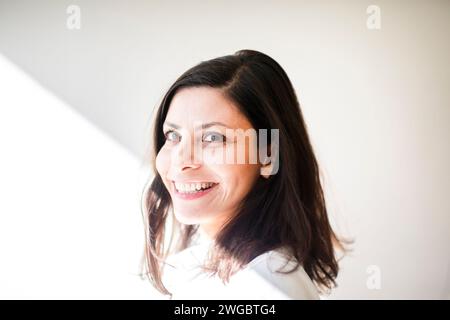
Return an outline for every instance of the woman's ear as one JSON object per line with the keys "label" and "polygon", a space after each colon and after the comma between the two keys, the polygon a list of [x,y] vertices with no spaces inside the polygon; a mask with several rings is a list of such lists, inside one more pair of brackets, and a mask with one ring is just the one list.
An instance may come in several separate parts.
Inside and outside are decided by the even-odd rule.
{"label": "woman's ear", "polygon": [[272,143],[274,144],[269,144],[267,150],[269,152],[261,153],[265,156],[260,157],[263,159],[261,162],[260,172],[261,176],[262,176],[267,179],[271,176],[276,174],[278,171],[279,160],[279,156],[278,143]]}
{"label": "woman's ear", "polygon": [[269,144],[267,151],[263,154],[266,154],[266,156],[264,156],[261,162],[260,172],[261,176],[262,176],[267,179],[269,178],[273,169],[273,165],[271,159],[271,149]]}
{"label": "woman's ear", "polygon": [[261,176],[262,176],[267,179],[271,176],[270,172],[271,173],[273,169],[272,162],[271,162],[269,157],[266,157],[262,163],[261,166],[260,170]]}

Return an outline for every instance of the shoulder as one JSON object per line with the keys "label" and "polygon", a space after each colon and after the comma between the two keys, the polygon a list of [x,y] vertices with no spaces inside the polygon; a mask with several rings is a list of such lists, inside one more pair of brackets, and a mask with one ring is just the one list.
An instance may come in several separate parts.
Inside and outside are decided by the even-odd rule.
{"label": "shoulder", "polygon": [[195,246],[171,256],[166,262],[164,281],[169,291],[174,292],[174,299],[235,299],[239,300],[244,299],[248,300],[257,299],[263,300],[272,299],[305,299],[309,300],[320,299],[315,286],[301,265],[294,271],[288,272],[297,266],[297,262],[289,256],[286,250],[273,250],[260,255],[231,277],[229,282],[225,284],[216,277],[210,277],[204,274],[201,268],[208,246]]}
{"label": "shoulder", "polygon": [[288,254],[286,250],[280,249],[267,252],[257,257],[248,264],[244,269],[240,271],[233,277],[233,281],[240,284],[243,287],[251,288],[252,294],[252,298],[257,299],[306,299],[311,300],[320,298],[316,287],[302,266]]}

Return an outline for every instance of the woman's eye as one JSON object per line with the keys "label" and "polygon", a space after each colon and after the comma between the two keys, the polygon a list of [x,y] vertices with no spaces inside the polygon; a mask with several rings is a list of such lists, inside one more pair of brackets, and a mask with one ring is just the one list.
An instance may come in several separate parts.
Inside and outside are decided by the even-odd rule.
{"label": "woman's eye", "polygon": [[175,132],[171,130],[168,131],[164,134],[166,138],[167,141],[176,142],[178,142],[180,139],[179,135]]}
{"label": "woman's eye", "polygon": [[224,138],[226,137],[221,134],[217,133],[207,133],[209,134],[205,134],[203,141],[206,142],[216,142],[221,143],[225,142],[226,139]]}

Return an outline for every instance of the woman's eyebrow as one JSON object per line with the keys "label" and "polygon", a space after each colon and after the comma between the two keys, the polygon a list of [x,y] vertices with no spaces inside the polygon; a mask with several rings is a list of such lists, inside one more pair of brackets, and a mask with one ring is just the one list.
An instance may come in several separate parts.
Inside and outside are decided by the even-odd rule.
{"label": "woman's eyebrow", "polygon": [[180,129],[180,126],[177,125],[166,121],[166,122],[163,123],[163,126],[168,126],[172,127],[176,129]]}
{"label": "woman's eyebrow", "polygon": [[[224,127],[228,127],[227,125],[221,122],[214,121],[216,122],[211,122],[203,124],[201,126],[202,129],[205,129],[215,125],[224,126]],[[167,125],[176,129],[180,129],[180,126],[167,121],[163,124],[166,125]]]}

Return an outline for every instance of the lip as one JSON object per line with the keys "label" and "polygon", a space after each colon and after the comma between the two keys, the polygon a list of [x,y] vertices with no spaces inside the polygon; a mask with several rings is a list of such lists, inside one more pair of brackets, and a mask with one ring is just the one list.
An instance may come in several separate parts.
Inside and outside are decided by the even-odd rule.
{"label": "lip", "polygon": [[176,196],[184,200],[192,200],[197,199],[204,196],[208,194],[215,189],[218,185],[218,183],[214,184],[211,188],[207,189],[207,190],[194,193],[191,194],[183,193],[178,192],[173,181],[172,180],[172,184],[173,190]]}

